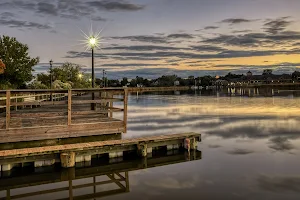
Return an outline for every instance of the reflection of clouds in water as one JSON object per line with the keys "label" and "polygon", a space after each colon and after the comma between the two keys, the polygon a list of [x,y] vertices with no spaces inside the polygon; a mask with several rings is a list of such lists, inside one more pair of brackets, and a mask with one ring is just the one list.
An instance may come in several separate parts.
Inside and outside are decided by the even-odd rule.
{"label": "reflection of clouds in water", "polygon": [[[205,148],[218,148],[223,150],[227,149],[222,140],[222,149],[219,145],[219,139],[227,139],[232,148],[237,148],[242,149],[247,148],[251,150],[254,148],[266,151],[269,149],[259,148],[263,146],[271,148],[277,151],[288,151],[292,147],[290,143],[286,142],[281,144],[276,143],[268,144],[266,139],[272,137],[284,137],[296,143],[300,142],[295,140],[300,137],[300,129],[299,125],[300,121],[299,113],[300,109],[300,99],[296,98],[292,99],[282,98],[252,98],[230,97],[222,97],[218,98],[214,97],[153,95],[139,96],[145,100],[129,105],[128,122],[128,132],[124,137],[129,138],[149,135],[170,134],[188,132],[194,132],[201,133],[203,141],[207,144]],[[248,153],[241,151],[228,151],[228,148],[225,152],[239,155]],[[240,146],[242,142],[247,143],[247,147]],[[235,139],[234,141],[229,139]]]}
{"label": "reflection of clouds in water", "polygon": [[207,146],[210,148],[216,148],[223,147],[221,145],[217,145],[211,144]]}
{"label": "reflection of clouds in water", "polygon": [[191,180],[178,180],[173,177],[168,177],[154,180],[146,181],[145,180],[145,185],[157,188],[164,189],[182,189],[193,188],[195,187],[198,180],[198,178],[194,176]]}
{"label": "reflection of clouds in water", "polygon": [[275,150],[278,151],[289,151],[293,149],[295,149],[295,148],[288,139],[289,138],[279,137],[273,137],[275,138],[271,138],[270,141],[271,144],[269,146],[270,148]]}
{"label": "reflection of clouds in water", "polygon": [[237,155],[245,155],[250,154],[255,152],[250,150],[244,149],[235,149],[227,152],[228,154]]}
{"label": "reflection of clouds in water", "polygon": [[278,135],[278,136],[282,135],[292,137],[299,137],[300,132],[299,131],[299,121],[295,119],[290,119],[286,120],[280,119],[273,119],[271,120],[268,119],[264,120],[251,120],[227,122],[226,124],[223,124],[216,128],[210,130],[206,133],[213,135],[217,135],[224,138],[235,138],[239,137],[258,138],[265,138],[274,135]]}
{"label": "reflection of clouds in water", "polygon": [[274,176],[260,175],[257,180],[258,181],[258,185],[261,189],[277,193],[286,192],[300,192],[300,177],[299,175],[295,176]]}

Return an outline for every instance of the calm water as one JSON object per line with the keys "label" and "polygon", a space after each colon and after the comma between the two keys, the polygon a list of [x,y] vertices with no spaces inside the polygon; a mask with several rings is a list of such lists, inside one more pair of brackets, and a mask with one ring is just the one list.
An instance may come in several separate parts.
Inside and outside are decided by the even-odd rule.
{"label": "calm water", "polygon": [[[189,132],[202,133],[202,141],[198,147],[202,154],[202,159],[194,161],[128,172],[129,192],[100,199],[144,199],[226,199],[268,199],[277,200],[281,199],[300,200],[300,161],[299,157],[300,151],[300,91],[287,91],[269,90],[265,91],[251,90],[244,91],[236,90],[218,92],[175,92],[132,95],[129,98],[128,121],[128,132],[123,138],[141,137],[140,136]],[[60,195],[45,195],[43,199],[54,199]],[[34,199],[32,196],[24,199]]]}

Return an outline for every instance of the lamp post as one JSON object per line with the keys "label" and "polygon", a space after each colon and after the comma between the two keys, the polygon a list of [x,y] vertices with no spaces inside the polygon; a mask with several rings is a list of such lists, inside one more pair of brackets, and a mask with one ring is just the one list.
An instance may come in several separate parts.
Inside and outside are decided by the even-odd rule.
{"label": "lamp post", "polygon": [[[91,46],[92,54],[92,88],[96,87],[95,86],[95,81],[94,66],[94,47],[97,46],[97,41],[96,37],[92,36],[90,36],[88,41],[90,48]],[[95,103],[92,103],[91,106],[91,110],[95,110]],[[95,95],[93,91],[92,96],[92,100],[96,99],[95,98]]]}

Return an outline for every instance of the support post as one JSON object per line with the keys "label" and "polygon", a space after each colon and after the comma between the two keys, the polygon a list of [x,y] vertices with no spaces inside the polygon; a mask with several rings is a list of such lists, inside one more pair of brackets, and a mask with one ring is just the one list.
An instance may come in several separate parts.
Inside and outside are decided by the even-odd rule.
{"label": "support post", "polygon": [[147,155],[147,144],[143,143],[139,144],[138,145],[138,149],[137,147],[138,151],[138,155],[143,156],[141,157],[146,157]]}
{"label": "support post", "polygon": [[195,137],[191,139],[190,140],[190,149],[195,150],[197,150],[197,142]]}
{"label": "support post", "polygon": [[72,116],[72,90],[68,90],[68,126],[72,125],[71,124]]}
{"label": "support post", "polygon": [[75,152],[69,152],[67,153],[61,153],[60,156],[61,162],[61,166],[64,168],[74,167],[75,165]]}
{"label": "support post", "polygon": [[[112,118],[113,116],[113,112],[111,108],[113,108],[113,101],[111,100],[110,102],[109,100],[110,113],[109,117]],[[114,97],[113,93],[108,93],[109,95],[108,94],[109,98],[112,98],[113,99],[113,95]]]}
{"label": "support post", "polygon": [[130,188],[129,185],[129,178],[128,171],[126,171],[125,174],[126,190],[127,192],[131,191],[128,189]]}
{"label": "support post", "polygon": [[17,106],[18,108],[17,103],[18,103],[17,94],[15,94],[15,103],[16,103],[15,107],[15,111],[17,111]]}
{"label": "support post", "polygon": [[11,119],[10,110],[10,100],[11,94],[10,90],[7,90],[6,93],[6,130],[8,130],[10,126],[10,117]]}
{"label": "support post", "polygon": [[184,148],[189,151],[187,152],[190,152],[190,139],[189,138],[185,138],[184,141]]}
{"label": "support post", "polygon": [[124,108],[123,115],[124,129],[124,133],[128,132],[127,131],[127,114],[128,98],[128,90],[126,87],[124,90]]}

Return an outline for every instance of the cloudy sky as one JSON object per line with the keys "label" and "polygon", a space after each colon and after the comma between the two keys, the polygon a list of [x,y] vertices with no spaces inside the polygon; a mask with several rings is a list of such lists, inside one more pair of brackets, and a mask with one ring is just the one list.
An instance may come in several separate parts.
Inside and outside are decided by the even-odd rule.
{"label": "cloudy sky", "polygon": [[36,72],[47,71],[49,59],[53,59],[56,66],[67,61],[83,65],[83,71],[90,73],[91,63],[91,52],[82,45],[80,40],[84,39],[80,29],[88,34],[92,23],[94,33],[102,29],[101,35],[103,43],[101,49],[95,51],[96,75],[101,76],[101,69],[107,70],[108,77],[115,78],[140,76],[153,78],[166,74],[176,74],[183,77],[190,75],[200,76],[205,75],[222,75],[229,72],[244,73],[249,70],[257,74],[266,68],[272,68],[275,73],[289,73],[300,68],[300,0],[294,0],[51,0],[0,0],[0,35],[6,35],[15,37],[20,41],[29,45],[31,56],[40,56],[40,63],[36,68]]}

